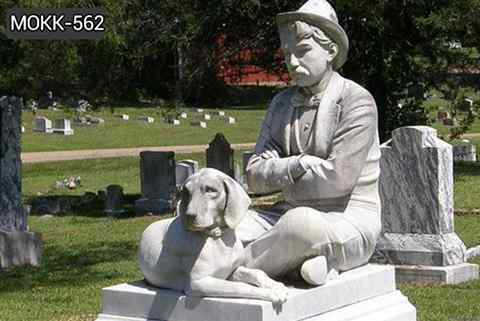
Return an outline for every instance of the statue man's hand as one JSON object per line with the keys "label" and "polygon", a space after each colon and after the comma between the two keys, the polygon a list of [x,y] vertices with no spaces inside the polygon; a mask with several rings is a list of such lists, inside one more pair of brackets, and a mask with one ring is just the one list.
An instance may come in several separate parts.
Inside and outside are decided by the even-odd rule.
{"label": "statue man's hand", "polygon": [[264,159],[280,158],[279,153],[275,150],[265,150],[260,156]]}

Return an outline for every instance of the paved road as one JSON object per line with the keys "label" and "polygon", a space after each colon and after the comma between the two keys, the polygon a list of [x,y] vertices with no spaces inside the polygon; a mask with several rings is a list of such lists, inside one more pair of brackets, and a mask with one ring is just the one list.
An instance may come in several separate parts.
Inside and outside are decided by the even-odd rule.
{"label": "paved road", "polygon": [[[108,149],[85,150],[67,151],[43,152],[22,153],[21,158],[23,163],[35,163],[73,160],[87,159],[110,158],[121,157],[138,156],[141,151],[173,151],[178,154],[204,152],[208,147],[208,145],[187,145],[185,146],[176,146],[146,147],[130,148]],[[242,144],[232,144],[232,149],[251,149],[256,145],[253,143],[246,143]]]}

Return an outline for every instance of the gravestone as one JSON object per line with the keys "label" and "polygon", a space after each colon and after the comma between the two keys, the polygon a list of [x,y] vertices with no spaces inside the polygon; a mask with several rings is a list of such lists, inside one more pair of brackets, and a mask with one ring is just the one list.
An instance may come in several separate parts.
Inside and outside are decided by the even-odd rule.
{"label": "gravestone", "polygon": [[234,178],[234,151],[222,133],[217,133],[213,140],[210,142],[209,146],[206,151],[206,167],[214,168],[219,170],[233,178]]}
{"label": "gravestone", "polygon": [[147,123],[154,123],[154,118],[152,117],[146,116],[142,116],[138,118],[140,119],[138,120],[141,120]]}
{"label": "gravestone", "polygon": [[36,132],[49,133],[53,133],[52,123],[48,118],[44,117],[36,117],[35,120],[35,128],[32,130]]}
{"label": "gravestone", "polygon": [[437,137],[436,129],[424,126],[400,127],[393,132],[392,140],[382,145],[380,162],[381,172],[379,183],[382,206],[382,234],[377,244],[374,261],[396,265],[397,281],[459,283],[478,277],[478,266],[466,263],[466,247],[454,230],[453,191],[453,170],[452,147]]}
{"label": "gravestone", "polygon": [[457,145],[453,146],[453,160],[456,161],[471,161],[476,162],[477,159],[476,154],[476,145],[470,144],[460,144],[462,145]]}
{"label": "gravestone", "polygon": [[235,124],[236,122],[235,118],[233,117],[226,117],[225,120],[227,124]]}
{"label": "gravestone", "polygon": [[175,194],[176,190],[175,167],[175,152],[169,152],[144,151],[140,153],[140,173],[142,198],[135,202],[135,209],[138,214],[152,213],[153,214],[164,214],[174,209]]}
{"label": "gravestone", "polygon": [[123,207],[124,198],[123,187],[119,185],[109,185],[106,190],[105,199],[105,208],[104,212],[110,216],[117,216],[125,213],[125,209]]}
{"label": "gravestone", "polygon": [[127,114],[123,114],[116,116],[123,120],[128,121],[129,119],[129,115]]}
{"label": "gravestone", "polygon": [[175,171],[176,173],[176,186],[180,186],[184,183],[186,179],[198,171],[198,162],[191,160],[182,160],[182,161],[177,162]]}
{"label": "gravestone", "polygon": [[211,120],[211,115],[207,114],[203,114],[203,119],[206,120]]}
{"label": "gravestone", "polygon": [[204,109],[198,108],[197,107],[194,111],[197,113],[203,113],[204,111]]}
{"label": "gravestone", "polygon": [[223,111],[213,111],[213,114],[220,117],[225,117],[225,112]]}
{"label": "gravestone", "polygon": [[202,121],[193,121],[192,120],[191,125],[195,127],[207,128],[207,123]]}
{"label": "gravestone", "polygon": [[72,135],[74,134],[74,130],[71,127],[71,123],[69,119],[56,119],[54,125],[53,132],[65,135]]}
{"label": "gravestone", "polygon": [[179,117],[183,119],[187,119],[188,117],[187,113],[185,112],[181,112]]}
{"label": "gravestone", "polygon": [[21,115],[22,105],[20,99],[13,97],[7,97],[5,96],[0,98],[0,269],[26,264],[39,265],[42,253],[42,243],[40,234],[29,231],[27,219],[27,214],[24,210],[22,205],[21,186]]}

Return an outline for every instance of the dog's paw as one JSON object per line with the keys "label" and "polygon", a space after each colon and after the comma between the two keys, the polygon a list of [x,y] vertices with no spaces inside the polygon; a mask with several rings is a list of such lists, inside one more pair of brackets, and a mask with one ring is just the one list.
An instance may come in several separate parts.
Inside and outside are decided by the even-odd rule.
{"label": "dog's paw", "polygon": [[280,305],[286,302],[288,297],[288,290],[284,285],[282,289],[268,289],[268,300],[272,302],[275,305]]}

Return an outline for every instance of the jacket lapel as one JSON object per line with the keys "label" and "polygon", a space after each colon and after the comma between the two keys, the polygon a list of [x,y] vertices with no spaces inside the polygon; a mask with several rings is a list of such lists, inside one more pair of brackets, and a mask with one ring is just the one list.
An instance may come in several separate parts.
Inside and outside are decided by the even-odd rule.
{"label": "jacket lapel", "polygon": [[334,72],[326,89],[323,97],[318,108],[314,127],[312,130],[311,138],[307,150],[320,157],[326,159],[330,153],[333,139],[338,123],[341,111],[341,107],[338,103],[341,97],[344,85],[344,80],[338,73]]}

